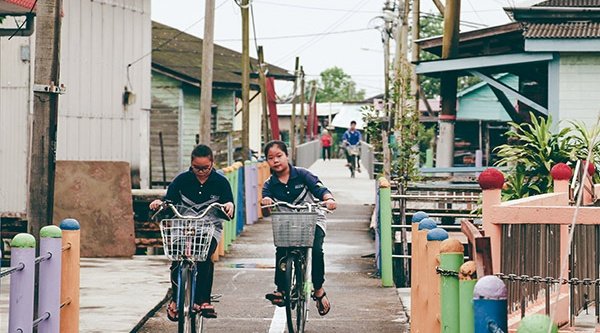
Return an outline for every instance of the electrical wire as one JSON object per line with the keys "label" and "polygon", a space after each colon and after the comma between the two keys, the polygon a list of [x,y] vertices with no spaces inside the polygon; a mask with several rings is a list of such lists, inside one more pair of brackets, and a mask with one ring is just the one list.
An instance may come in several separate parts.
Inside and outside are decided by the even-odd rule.
{"label": "electrical wire", "polygon": [[[355,4],[351,11],[347,13],[341,17],[327,28],[324,32],[329,32],[334,29],[343,23],[360,10],[360,8],[364,6],[369,0],[361,0]],[[299,54],[305,50],[311,45],[317,42],[322,39],[325,36],[319,36],[310,40],[293,50],[287,53],[275,62],[276,64],[281,62],[287,59],[290,55]]]}
{"label": "electrical wire", "polygon": [[[319,33],[305,34],[295,35],[279,36],[261,37],[257,40],[272,40],[279,39],[302,38],[327,35],[342,34],[348,33],[365,31],[372,30],[372,28],[357,28],[359,29],[342,30],[338,31],[334,31],[326,33]],[[240,41],[243,39],[221,39],[215,41],[219,42],[227,42]]]}
{"label": "electrical wire", "polygon": [[[152,54],[152,52],[156,51],[160,49],[164,46],[172,41],[182,34],[187,32],[190,29],[204,20],[204,16],[197,21],[193,23],[189,26],[183,30],[180,31],[164,42],[155,48],[154,48],[149,52],[143,55],[139,58],[128,64],[127,67],[128,69],[134,64],[138,62],[148,56]],[[219,8],[229,1],[227,0],[223,0],[219,5],[215,7],[215,10]]]}
{"label": "electrical wire", "polygon": [[[13,34],[8,38],[8,40],[12,39],[22,28],[25,23],[26,23],[28,19],[27,19],[21,23],[17,28]],[[30,17],[33,11],[34,10],[38,0],[35,0],[28,14],[26,15]]]}
{"label": "electrical wire", "polygon": [[[272,5],[284,7],[295,8],[313,10],[327,11],[342,12],[350,12],[352,11],[347,9],[333,8],[316,7],[306,6],[288,4],[285,4],[268,1],[258,0],[254,0],[260,3]],[[381,13],[378,11],[359,11],[362,13]]]}

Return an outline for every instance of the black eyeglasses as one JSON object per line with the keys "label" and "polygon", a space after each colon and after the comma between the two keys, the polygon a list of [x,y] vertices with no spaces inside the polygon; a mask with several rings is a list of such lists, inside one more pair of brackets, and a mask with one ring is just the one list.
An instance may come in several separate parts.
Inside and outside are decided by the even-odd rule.
{"label": "black eyeglasses", "polygon": [[191,166],[194,171],[201,172],[205,172],[211,169],[212,167],[212,163],[208,166],[199,166],[191,165]]}

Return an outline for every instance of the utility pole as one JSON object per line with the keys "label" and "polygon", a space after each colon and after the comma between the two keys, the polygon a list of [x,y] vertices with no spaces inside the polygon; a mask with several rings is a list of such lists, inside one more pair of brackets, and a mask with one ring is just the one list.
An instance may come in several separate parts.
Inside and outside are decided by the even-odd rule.
{"label": "utility pole", "polygon": [[303,66],[301,66],[300,69],[300,104],[301,108],[300,121],[300,143],[302,144],[304,143],[306,138],[305,133],[305,74],[303,70]]}
{"label": "utility pole", "polygon": [[266,85],[266,81],[263,47],[258,45],[259,76],[259,81],[261,92],[262,116],[262,127],[261,131],[263,135],[263,143],[269,142],[270,138],[269,127],[268,104]]}
{"label": "utility pole", "polygon": [[299,65],[299,57],[296,57],[295,62],[295,68],[294,75],[295,73],[295,78],[293,86],[292,109],[291,115],[290,136],[290,142],[291,148],[292,160],[295,164],[296,152],[296,132],[297,134],[296,127],[296,90],[298,85]]}
{"label": "utility pole", "polygon": [[29,166],[28,203],[28,231],[39,241],[39,232],[41,227],[53,224],[54,184],[55,175],[58,107],[59,84],[60,70],[60,54],[61,14],[62,0],[38,1],[36,9],[36,19],[37,23],[36,32],[35,51],[34,96],[32,132]]}
{"label": "utility pole", "polygon": [[313,81],[311,87],[309,107],[309,112],[313,116],[308,118],[310,118],[310,123],[306,125],[310,127],[310,140],[314,139],[315,132],[314,123],[315,125],[317,115],[316,111],[316,100],[317,88],[316,81]]}
{"label": "utility pole", "polygon": [[199,136],[200,138],[200,143],[210,144],[211,140],[211,126],[212,104],[212,92],[213,70],[214,44],[214,20],[215,4],[214,0],[206,0],[205,7],[205,19],[202,56],[202,75],[201,88]]}
{"label": "utility pole", "polygon": [[[443,73],[441,79],[441,98],[442,110],[439,119],[439,137],[436,154],[436,167],[452,167],[454,156],[454,123],[456,119],[456,101],[457,79],[456,74],[450,73]],[[460,0],[447,0],[446,3],[444,17],[444,29],[442,51],[442,59],[448,59],[456,57],[458,52],[459,32],[460,10]]]}
{"label": "utility pole", "polygon": [[249,99],[249,0],[241,0],[242,26],[242,102],[242,156],[244,160],[249,160],[250,156],[249,137],[249,124],[250,120]]}

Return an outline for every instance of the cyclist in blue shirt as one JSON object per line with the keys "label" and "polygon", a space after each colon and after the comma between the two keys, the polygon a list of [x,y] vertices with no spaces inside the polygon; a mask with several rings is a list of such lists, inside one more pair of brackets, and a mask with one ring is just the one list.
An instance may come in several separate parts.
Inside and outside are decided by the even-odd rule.
{"label": "cyclist in blue shirt", "polygon": [[[350,123],[350,128],[344,132],[342,139],[344,146],[346,147],[349,145],[359,145],[362,138],[360,131],[356,127],[356,121],[352,120]],[[345,166],[350,166],[350,156],[347,149],[344,149],[345,154],[347,161],[347,165]],[[357,171],[360,172],[360,154],[357,157]]]}
{"label": "cyclist in blue shirt", "polygon": [[[191,165],[189,169],[175,177],[168,188],[164,200],[170,201],[177,206],[180,213],[184,215],[194,215],[201,212],[214,202],[224,204],[224,209],[229,217],[233,217],[234,211],[233,197],[230,185],[226,178],[214,169],[212,150],[208,146],[200,144],[194,148],[191,154]],[[214,271],[214,264],[211,259],[220,239],[223,228],[222,221],[217,219],[215,223],[215,232],[210,245],[207,261],[197,263],[196,295],[193,308],[207,318],[217,318],[214,307],[210,302]],[[175,300],[177,296],[177,262],[173,262],[171,266],[171,277],[172,299],[167,308],[167,317],[173,321],[177,321],[177,308]],[[150,209],[157,210],[164,201],[158,199],[150,203]]]}
{"label": "cyclist in blue shirt", "polygon": [[[286,143],[279,141],[271,141],[264,147],[264,152],[271,171],[271,176],[264,184],[262,195],[262,205],[269,205],[276,201],[281,201],[296,205],[306,202],[314,202],[313,197],[323,201],[328,209],[333,211],[336,207],[336,203],[332,194],[323,184],[316,175],[303,168],[293,166],[289,163]],[[331,305],[323,288],[325,268],[324,263],[323,242],[325,235],[325,224],[326,220],[324,214],[319,214],[312,252],[312,279],[314,287],[313,299],[315,300],[319,314],[323,316],[329,312]],[[285,306],[281,287],[285,280],[284,273],[277,264],[284,255],[283,249],[277,248],[276,257],[275,283],[277,286],[277,290],[264,296],[276,306]]]}

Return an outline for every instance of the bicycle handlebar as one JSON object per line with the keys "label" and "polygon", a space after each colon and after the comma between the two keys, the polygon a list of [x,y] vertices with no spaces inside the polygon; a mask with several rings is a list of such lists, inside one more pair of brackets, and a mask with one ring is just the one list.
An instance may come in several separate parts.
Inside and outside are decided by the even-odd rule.
{"label": "bicycle handlebar", "polygon": [[324,211],[328,213],[331,213],[331,211],[323,206],[324,202],[311,203],[307,202],[304,203],[300,205],[294,205],[286,202],[280,201],[275,201],[273,204],[261,206],[261,208],[269,208],[279,206],[286,206],[293,209],[307,209],[312,212],[312,208],[315,208]]}
{"label": "bicycle handlebar", "polygon": [[225,205],[215,202],[209,205],[200,215],[196,216],[185,215],[181,215],[175,206],[169,201],[166,201],[161,204],[159,209],[152,215],[151,219],[154,219],[160,212],[166,208],[170,208],[175,215],[179,218],[186,219],[200,219],[204,217],[211,209],[217,207],[227,216],[227,214],[224,210]]}

